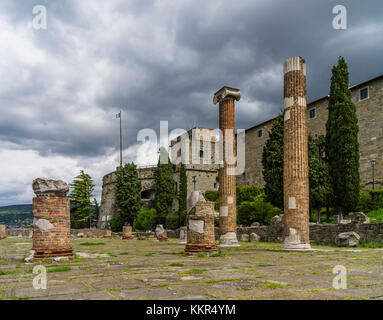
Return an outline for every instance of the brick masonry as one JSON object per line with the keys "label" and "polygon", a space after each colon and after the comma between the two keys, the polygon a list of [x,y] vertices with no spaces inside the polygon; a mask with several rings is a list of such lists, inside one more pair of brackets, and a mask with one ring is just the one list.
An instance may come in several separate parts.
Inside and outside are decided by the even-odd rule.
{"label": "brick masonry", "polygon": [[199,252],[218,252],[215,244],[214,213],[214,202],[198,201],[193,209],[191,210],[187,216],[187,243],[185,249],[185,254],[191,254]]}
{"label": "brick masonry", "polygon": [[309,240],[309,181],[308,158],[307,126],[306,99],[306,65],[304,59],[300,57],[294,57],[286,60],[284,67],[284,205],[285,223],[284,248],[293,250],[306,249],[310,249]]}
{"label": "brick masonry", "polygon": [[33,200],[34,230],[33,233],[33,246],[32,248],[35,252],[34,256],[31,262],[38,261],[46,258],[66,256],[70,258],[73,258],[72,248],[70,242],[70,200],[66,197],[48,196],[34,197]]}

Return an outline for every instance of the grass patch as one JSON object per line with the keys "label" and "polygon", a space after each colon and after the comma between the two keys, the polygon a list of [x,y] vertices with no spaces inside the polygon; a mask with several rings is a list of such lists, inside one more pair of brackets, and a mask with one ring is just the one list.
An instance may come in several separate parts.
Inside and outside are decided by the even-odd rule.
{"label": "grass patch", "polygon": [[383,248],[383,243],[369,242],[363,242],[358,245],[358,248]]}
{"label": "grass patch", "polygon": [[174,267],[185,267],[185,265],[181,263],[172,263],[167,266]]}
{"label": "grass patch", "polygon": [[102,245],[106,245],[106,243],[98,242],[99,243],[95,242],[82,242],[84,243],[80,243],[80,245],[85,246],[93,246]]}
{"label": "grass patch", "polygon": [[205,269],[192,269],[184,272],[180,272],[181,277],[182,276],[191,275],[201,274],[209,270]]}
{"label": "grass patch", "polygon": [[149,253],[145,254],[145,256],[149,257],[155,255],[152,253]]}
{"label": "grass patch", "polygon": [[122,253],[119,254],[121,255],[128,255],[130,253],[126,252],[122,252]]}
{"label": "grass patch", "polygon": [[212,258],[219,257],[224,257],[227,255],[220,253],[214,253],[216,254],[212,254],[208,257]]}
{"label": "grass patch", "polygon": [[49,269],[48,268],[47,273],[62,272],[66,272],[71,270],[71,268],[69,267],[58,267],[56,268]]}
{"label": "grass patch", "polygon": [[266,264],[260,263],[255,265],[258,267],[270,267],[275,266],[277,265],[270,264]]}
{"label": "grass patch", "polygon": [[285,286],[282,284],[277,283],[269,282],[266,281],[266,282],[262,284],[261,288],[266,289],[273,289],[282,288]]}
{"label": "grass patch", "polygon": [[367,215],[370,219],[371,222],[383,222],[383,208],[379,208],[379,209],[371,211]]}

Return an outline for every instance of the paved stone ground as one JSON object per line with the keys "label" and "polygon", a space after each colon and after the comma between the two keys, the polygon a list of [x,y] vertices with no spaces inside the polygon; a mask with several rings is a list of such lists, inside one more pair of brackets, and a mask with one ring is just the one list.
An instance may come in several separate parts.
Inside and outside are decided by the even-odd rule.
{"label": "paved stone ground", "polygon": [[[177,239],[171,239],[166,243],[160,243],[152,240],[88,239],[72,238],[72,245],[77,253],[84,253],[89,256],[81,257],[77,255],[75,260],[43,263],[47,269],[48,284],[46,290],[35,290],[32,285],[34,264],[24,264],[23,259],[28,255],[32,240],[23,238],[9,238],[0,241],[0,299],[175,299],[342,299],[383,299],[383,249],[339,249],[335,247],[314,246],[319,251],[307,252],[286,252],[280,250],[281,243],[241,243],[241,247],[233,248],[222,248],[221,254],[213,256],[199,255],[190,257],[182,254],[184,246],[177,243]],[[331,284],[335,275],[332,271],[335,265],[344,265],[347,269],[347,289],[335,290]],[[84,245],[84,243],[101,243],[101,245]]]}

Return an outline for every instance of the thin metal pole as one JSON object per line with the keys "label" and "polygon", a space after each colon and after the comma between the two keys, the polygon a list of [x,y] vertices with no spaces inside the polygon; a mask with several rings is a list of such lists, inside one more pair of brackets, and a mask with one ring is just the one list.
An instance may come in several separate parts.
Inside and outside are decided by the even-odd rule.
{"label": "thin metal pole", "polygon": [[120,110],[120,169],[122,169],[122,119],[121,121],[122,115]]}

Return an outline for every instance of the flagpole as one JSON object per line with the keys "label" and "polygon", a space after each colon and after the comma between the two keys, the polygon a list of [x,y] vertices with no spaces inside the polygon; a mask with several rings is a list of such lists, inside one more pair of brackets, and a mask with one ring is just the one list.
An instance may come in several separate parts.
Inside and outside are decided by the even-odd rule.
{"label": "flagpole", "polygon": [[122,122],[121,117],[122,115],[120,110],[120,169],[122,169]]}

